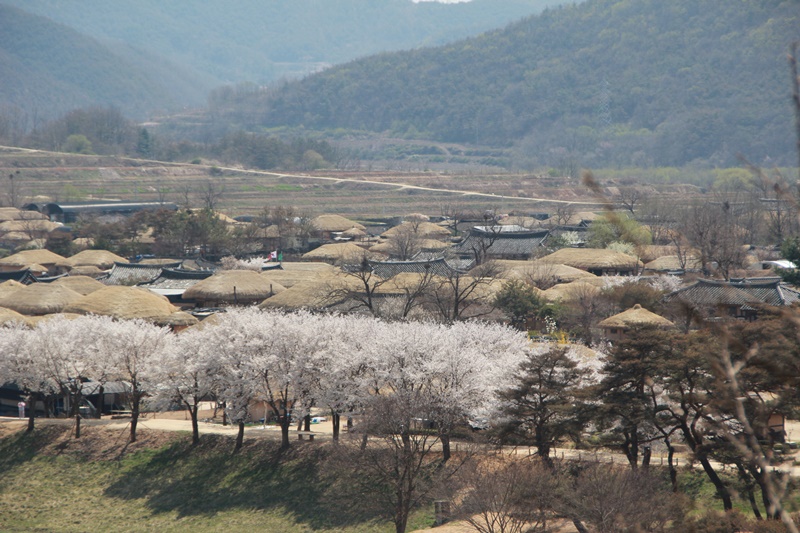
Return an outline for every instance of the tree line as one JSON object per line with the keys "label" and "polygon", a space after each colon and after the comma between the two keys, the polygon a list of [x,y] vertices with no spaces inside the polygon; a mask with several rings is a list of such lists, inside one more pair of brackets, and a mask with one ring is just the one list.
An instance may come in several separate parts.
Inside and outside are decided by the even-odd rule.
{"label": "tree line", "polygon": [[[282,448],[290,447],[290,426],[298,421],[307,431],[312,408],[329,413],[334,427],[333,440],[342,446],[334,455],[346,459],[350,493],[368,481],[383,492],[375,494],[400,532],[405,530],[409,513],[452,481],[469,479],[458,501],[470,505],[470,515],[502,515],[501,505],[480,491],[491,478],[495,488],[511,482],[515,500],[505,519],[512,520],[516,509],[527,508],[538,521],[564,514],[582,526],[587,521],[595,531],[662,530],[670,524],[684,531],[686,513],[675,455],[680,444],[711,483],[725,511],[731,511],[737,498],[746,501],[756,519],[790,520],[785,504],[792,488],[788,475],[777,470],[786,439],[773,417],[795,415],[799,400],[797,384],[800,325],[793,313],[763,311],[759,321],[686,333],[645,327],[635,328],[620,343],[596,346],[599,355],[587,355],[578,346],[550,343],[531,345],[524,334],[504,326],[469,321],[446,325],[423,322],[389,322],[359,316],[268,312],[252,309],[230,309],[210,322],[177,335],[142,321],[119,321],[106,317],[52,318],[31,329],[5,325],[0,336],[0,372],[29,398],[31,430],[36,403],[54,395],[67,398],[77,437],[81,436],[80,411],[88,380],[100,386],[112,381],[127,382],[131,406],[130,441],[136,440],[137,421],[142,408],[181,407],[191,413],[193,443],[199,443],[198,407],[204,399],[219,402],[238,431],[233,451],[242,448],[245,423],[272,420],[280,427]],[[639,508],[599,518],[573,498],[578,494],[597,496],[598,484],[613,482],[626,486],[622,493],[647,492],[663,504],[656,517]],[[570,444],[581,449],[609,448],[625,456],[630,474],[615,468],[572,470],[558,459],[553,449]],[[497,444],[525,444],[535,447],[539,461],[528,465],[479,461],[475,444],[484,434]],[[666,451],[666,468],[654,467],[653,450]],[[571,497],[552,498],[559,483],[567,483]],[[340,431],[342,420],[356,420],[344,440]],[[479,435],[468,430],[469,425],[485,428]],[[721,464],[731,468],[735,476],[720,471]],[[663,469],[667,483],[657,480]]]}

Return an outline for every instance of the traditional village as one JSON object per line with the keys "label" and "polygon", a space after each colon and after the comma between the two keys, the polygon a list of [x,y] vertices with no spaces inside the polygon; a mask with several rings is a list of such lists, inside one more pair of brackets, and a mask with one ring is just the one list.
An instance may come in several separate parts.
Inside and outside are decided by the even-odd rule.
{"label": "traditional village", "polygon": [[797,533],[800,529],[800,6],[798,0],[237,0],[222,2],[138,0],[0,0],[0,532],[535,533]]}

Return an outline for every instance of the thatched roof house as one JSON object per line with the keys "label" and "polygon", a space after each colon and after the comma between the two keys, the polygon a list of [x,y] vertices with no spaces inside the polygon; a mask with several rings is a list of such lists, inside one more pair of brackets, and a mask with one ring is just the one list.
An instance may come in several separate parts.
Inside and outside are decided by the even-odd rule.
{"label": "thatched roof house", "polygon": [[370,256],[369,252],[360,246],[347,242],[349,243],[326,244],[308,252],[302,256],[302,259],[308,261],[321,261],[333,264],[356,264],[361,262],[365,256]]}
{"label": "thatched roof house", "polygon": [[315,231],[325,240],[330,240],[333,233],[343,232],[355,228],[366,231],[366,227],[354,221],[348,219],[339,215],[331,214],[324,214],[316,217],[312,219],[311,224]]}
{"label": "thatched roof house", "polygon": [[258,306],[262,309],[279,309],[294,310],[305,309],[316,310],[327,309],[345,301],[352,292],[359,289],[356,278],[339,275],[337,276],[328,276],[322,279],[300,283],[266,300]]}
{"label": "thatched roof house", "polygon": [[0,307],[0,326],[5,324],[18,323],[28,326],[30,325],[29,319],[23,315],[13,310],[2,307]]}
{"label": "thatched roof house", "polygon": [[71,267],[90,266],[94,266],[102,270],[108,270],[112,268],[115,263],[125,263],[126,259],[106,250],[91,250],[84,250],[68,258],[67,262]]}
{"label": "thatched roof house", "polygon": [[610,340],[622,340],[629,329],[639,326],[652,326],[660,328],[675,328],[675,326],[671,321],[636,304],[632,308],[607,318],[598,323],[598,326],[603,329],[606,337]]}
{"label": "thatched roof house", "polygon": [[44,236],[61,226],[59,224],[46,220],[11,220],[0,223],[0,233],[19,232],[25,233],[32,236],[31,238]]}
{"label": "thatched roof house", "polygon": [[66,258],[60,255],[45,249],[39,249],[35,250],[27,250],[16,253],[0,260],[0,271],[11,271],[24,269],[31,265],[37,264],[46,267],[49,273],[54,274],[61,273],[69,267]]}
{"label": "thatched roof house", "polygon": [[25,285],[15,280],[8,280],[0,283],[0,299],[4,298],[25,287]]}
{"label": "thatched roof house", "polygon": [[22,210],[15,207],[0,207],[0,222],[16,220],[47,220],[47,216],[36,211]]}
{"label": "thatched roof house", "polygon": [[645,264],[644,269],[646,271],[657,272],[674,272],[686,270],[690,270],[699,271],[702,267],[700,261],[693,257],[685,258],[685,267],[677,255],[669,255],[660,257]]}
{"label": "thatched roof house", "polygon": [[434,223],[422,221],[406,221],[385,231],[381,235],[382,238],[390,238],[405,232],[409,232],[421,237],[432,239],[443,239],[451,237],[451,232],[446,228]]}
{"label": "thatched roof house", "polygon": [[[273,282],[277,282],[288,289],[300,283],[318,280],[332,276],[339,272],[339,269],[327,263],[287,263],[283,262],[282,269],[275,269],[263,271],[260,275],[265,277]],[[302,268],[303,265],[316,268]]]}
{"label": "thatched roof house", "polygon": [[64,313],[93,314],[111,316],[121,319],[130,319],[139,318],[150,321],[159,319],[178,311],[165,297],[155,294],[145,289],[135,287],[117,286],[107,286],[102,289],[93,292],[81,298],[64,309]]}
{"label": "thatched roof house", "polygon": [[587,282],[583,280],[579,280],[565,284],[558,284],[542,292],[541,296],[550,301],[579,302],[585,298],[591,298],[601,293],[601,288],[595,284]]}
{"label": "thatched roof house", "polygon": [[153,322],[157,325],[169,327],[174,332],[178,332],[192,326],[197,325],[200,321],[195,317],[188,313],[181,311],[179,311],[163,317],[156,318]]}
{"label": "thatched roof house", "polygon": [[63,312],[64,308],[82,298],[81,294],[67,287],[55,285],[48,283],[34,283],[0,300],[0,307],[11,309],[25,315],[43,315]]}
{"label": "thatched roof house", "polygon": [[230,270],[228,271],[219,271],[207,278],[194,284],[183,292],[183,300],[193,300],[203,307],[212,307],[222,305],[245,305],[260,302],[278,293],[287,290],[282,285],[254,271],[246,270]]}
{"label": "thatched roof house", "polygon": [[637,258],[623,253],[605,249],[581,248],[563,248],[542,258],[538,261],[565,265],[580,269],[599,276],[604,275],[636,275],[644,265]]}
{"label": "thatched roof house", "polygon": [[573,282],[580,279],[595,278],[595,275],[583,270],[566,265],[539,261],[494,260],[494,263],[499,271],[496,277],[504,279],[515,279],[528,282],[539,288],[546,289],[555,285]]}
{"label": "thatched roof house", "polygon": [[105,285],[91,277],[82,275],[70,275],[59,278],[50,284],[54,286],[64,286],[82,295],[86,295],[105,287]]}

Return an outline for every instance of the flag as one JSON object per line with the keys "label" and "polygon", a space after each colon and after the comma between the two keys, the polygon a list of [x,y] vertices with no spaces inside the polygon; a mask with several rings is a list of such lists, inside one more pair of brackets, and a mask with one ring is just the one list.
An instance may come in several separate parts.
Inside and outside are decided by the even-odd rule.
{"label": "flag", "polygon": [[278,261],[281,262],[282,262],[283,258],[283,256],[282,252],[279,252],[277,258]]}
{"label": "flag", "polygon": [[276,251],[272,251],[269,255],[269,260],[277,259],[278,258],[278,254],[277,249]]}

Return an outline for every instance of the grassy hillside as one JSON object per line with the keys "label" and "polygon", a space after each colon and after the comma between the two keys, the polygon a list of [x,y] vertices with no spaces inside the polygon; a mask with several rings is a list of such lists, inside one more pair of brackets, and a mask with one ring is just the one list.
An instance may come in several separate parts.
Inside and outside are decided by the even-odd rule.
{"label": "grassy hillside", "polygon": [[516,147],[516,164],[557,166],[563,159],[578,158],[583,166],[606,167],[625,165],[680,165],[693,162],[715,165],[730,164],[738,151],[759,162],[770,156],[772,162],[794,162],[791,93],[786,55],[791,41],[800,38],[800,3],[793,0],[758,0],[732,3],[726,0],[590,0],[583,3],[547,11],[500,30],[442,47],[375,56],[336,67],[276,89],[217,100],[214,112],[245,116],[265,127],[289,126],[321,129],[348,128],[442,141]]}
{"label": "grassy hillside", "polygon": [[26,113],[28,127],[39,125],[43,121],[77,107],[98,106],[116,106],[128,114],[144,118],[150,110],[176,108],[202,101],[206,84],[200,77],[188,73],[164,60],[128,47],[116,46],[114,50],[65,26],[0,3],[0,106],[4,112],[12,106]]}
{"label": "grassy hillside", "polygon": [[[247,444],[242,453],[231,455],[232,438],[204,435],[200,446],[192,449],[189,436],[144,431],[141,443],[126,448],[124,433],[95,427],[88,429],[80,440],[70,439],[68,427],[44,427],[29,435],[18,433],[0,440],[0,531],[114,532],[135,531],[255,531],[359,533],[393,531],[392,525],[374,518],[348,516],[326,502],[323,485],[319,480],[320,448],[295,446],[294,450],[279,455],[276,442],[260,440]],[[415,516],[416,527],[432,526],[432,519],[426,512]]]}
{"label": "grassy hillside", "polygon": [[249,81],[259,83],[308,73],[327,65],[338,63],[377,52],[441,44],[504,25],[565,0],[482,0],[450,5],[427,2],[415,4],[408,0],[296,0],[289,2],[250,0],[207,2],[200,0],[126,0],[111,2],[100,0],[83,1],[79,10],[74,5],[57,0],[2,0],[7,3],[65,24],[97,39],[118,41],[134,45],[210,75],[219,83]]}

